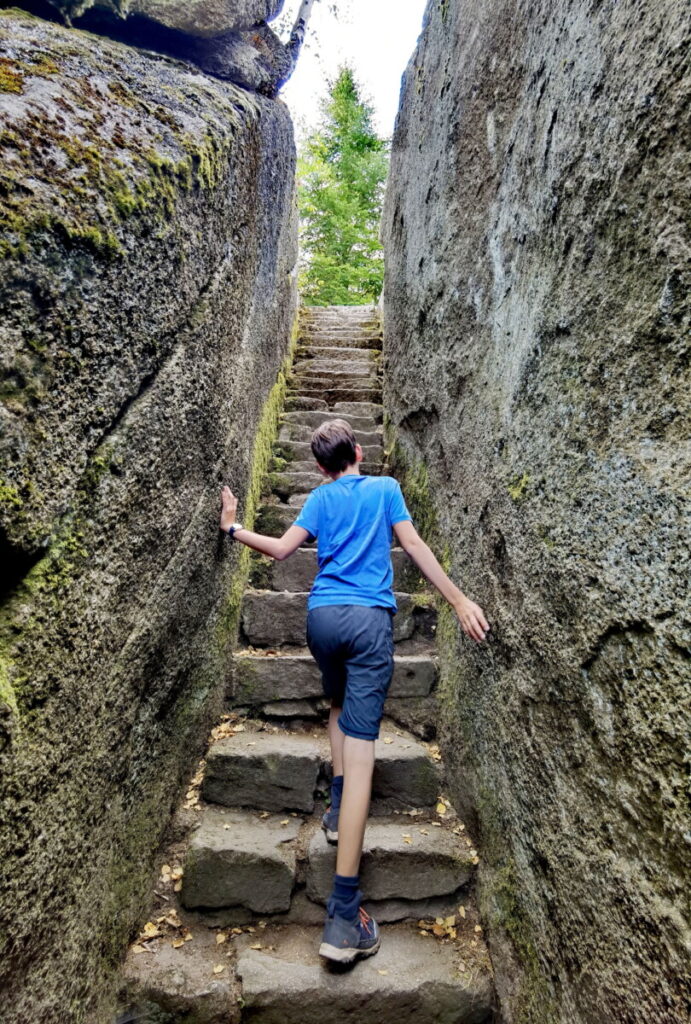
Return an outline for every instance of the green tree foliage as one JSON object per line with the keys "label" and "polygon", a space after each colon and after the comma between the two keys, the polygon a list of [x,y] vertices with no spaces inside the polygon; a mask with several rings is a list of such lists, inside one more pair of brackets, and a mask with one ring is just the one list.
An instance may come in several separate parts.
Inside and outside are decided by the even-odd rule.
{"label": "green tree foliage", "polygon": [[298,182],[301,225],[301,291],[304,302],[309,305],[362,304],[377,301],[383,284],[383,253],[379,238],[379,228],[388,161],[387,143],[375,133],[372,123],[373,109],[362,100],[352,70],[346,66],[341,69],[322,105],[322,121],[319,129],[307,139],[298,163]]}

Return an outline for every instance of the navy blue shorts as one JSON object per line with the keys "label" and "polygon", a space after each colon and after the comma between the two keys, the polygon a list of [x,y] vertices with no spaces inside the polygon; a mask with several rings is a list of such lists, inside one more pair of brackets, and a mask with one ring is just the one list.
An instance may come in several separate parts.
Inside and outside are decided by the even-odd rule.
{"label": "navy blue shorts", "polygon": [[310,609],[307,616],[307,644],[321,671],[324,691],[334,706],[343,708],[337,724],[345,734],[359,739],[374,740],[378,738],[384,704],[393,673],[393,610],[383,607],[370,607],[354,605],[330,605]]}

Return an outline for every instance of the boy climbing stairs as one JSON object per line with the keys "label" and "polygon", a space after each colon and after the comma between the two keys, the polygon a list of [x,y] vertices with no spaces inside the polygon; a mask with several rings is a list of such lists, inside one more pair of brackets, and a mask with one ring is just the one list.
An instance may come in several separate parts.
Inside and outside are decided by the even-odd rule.
{"label": "boy climbing stairs", "polygon": [[[337,856],[320,827],[329,780],[328,747],[323,722],[328,713],[318,669],[305,644],[306,600],[317,568],[315,547],[306,545],[283,563],[256,559],[252,585],[243,598],[241,644],[234,657],[231,703],[223,723],[214,732],[205,763],[178,818],[180,830],[166,857],[149,922],[127,958],[122,1001],[134,1020],[171,1022],[193,1019],[200,1024],[250,1020],[267,1024],[320,1021],[338,1024],[356,1014],[363,1024],[391,1021],[479,1024],[493,1020],[493,994],[489,961],[471,894],[478,857],[462,823],[443,796],[443,773],[435,736],[434,612],[413,565],[400,548],[392,551],[397,610],[394,620],[394,673],[376,754],[372,799],[360,873],[365,906],[381,926],[382,944],[378,954],[347,971],[326,967],[317,952]],[[257,530],[278,537],[296,518],[310,490],[322,482],[308,444],[314,428],[327,419],[347,418],[363,451],[362,473],[385,473],[379,368],[380,324],[372,308],[337,307],[303,311],[302,331],[270,480],[271,491],[258,516]]]}

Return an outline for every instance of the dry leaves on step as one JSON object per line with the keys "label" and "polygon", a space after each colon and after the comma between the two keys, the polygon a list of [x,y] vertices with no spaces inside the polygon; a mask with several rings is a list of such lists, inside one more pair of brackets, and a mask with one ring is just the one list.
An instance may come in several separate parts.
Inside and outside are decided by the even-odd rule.
{"label": "dry leaves on step", "polygon": [[461,918],[465,918],[466,916],[466,911],[465,907],[461,905],[461,906],[458,907],[458,911]]}
{"label": "dry leaves on step", "polygon": [[433,921],[428,921],[422,920],[418,921],[418,927],[421,934],[431,934],[439,938],[447,938],[454,939],[457,937],[456,922],[456,915],[451,915],[445,918],[443,917],[438,917]]}
{"label": "dry leaves on step", "polygon": [[436,812],[440,815],[445,815],[447,811],[446,804],[440,800],[436,806]]}
{"label": "dry leaves on step", "polygon": [[216,945],[224,944],[227,940],[227,933],[223,932],[218,932],[216,935]]}
{"label": "dry leaves on step", "polygon": [[393,743],[393,739],[390,737],[385,737],[383,741],[384,743],[388,745]]}
{"label": "dry leaves on step", "polygon": [[437,745],[431,745],[428,747],[430,756],[433,760],[437,762],[441,761],[441,751]]}
{"label": "dry leaves on step", "polygon": [[225,965],[223,964],[216,964],[213,968],[213,975],[217,975],[221,973],[225,970]]}

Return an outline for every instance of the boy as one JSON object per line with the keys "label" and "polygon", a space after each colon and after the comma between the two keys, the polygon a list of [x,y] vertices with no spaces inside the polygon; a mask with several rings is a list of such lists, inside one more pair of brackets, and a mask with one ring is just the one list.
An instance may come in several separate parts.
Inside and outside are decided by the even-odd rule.
{"label": "boy", "polygon": [[443,597],[452,604],[465,632],[478,642],[484,639],[489,626],[480,607],[465,597],[444,572],[432,552],[415,531],[398,483],[392,478],[361,475],[362,450],[346,420],[338,419],[323,423],[312,435],[311,447],[319,469],[332,483],[313,489],[296,520],[279,539],[256,534],[234,522],[238,501],[227,486],[222,491],[221,529],[235,539],[278,560],[286,559],[308,539],[318,539],[318,572],[308,600],[307,643],[322,673],[324,689],[332,704],[328,726],[333,764],[332,801],[322,821],[328,840],[338,841],[336,872],[320,949],[321,956],[344,964],[377,952],[380,944],[378,925],[360,906],[359,867],[369,806],[374,759],[374,741],[378,737],[384,702],[393,672],[393,615],[396,609],[390,551],[393,530],[399,543]]}

